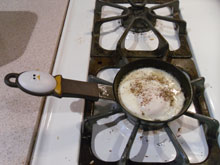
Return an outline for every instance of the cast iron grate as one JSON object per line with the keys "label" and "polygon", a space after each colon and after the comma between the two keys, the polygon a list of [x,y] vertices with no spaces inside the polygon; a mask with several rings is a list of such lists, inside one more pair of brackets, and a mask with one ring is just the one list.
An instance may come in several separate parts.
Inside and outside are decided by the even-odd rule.
{"label": "cast iron grate", "polygon": [[[96,2],[93,32],[92,37],[91,55],[89,69],[89,80],[91,81],[110,85],[111,83],[96,77],[97,74],[100,70],[110,68],[119,68],[125,64],[139,59],[154,58],[159,58],[168,62],[183,70],[189,77],[192,81],[191,82],[194,87],[194,95],[193,102],[197,113],[186,112],[184,115],[197,119],[203,124],[207,142],[209,149],[209,154],[207,159],[200,164],[218,164],[220,151],[216,139],[218,127],[219,126],[218,122],[210,117],[204,95],[204,78],[200,78],[198,74],[197,69],[193,60],[191,54],[186,37],[186,22],[180,19],[179,5],[179,1],[161,0],[149,0],[145,1],[137,0],[130,1],[124,0],[97,0]],[[153,11],[155,9],[145,8],[145,4],[146,2],[150,4],[158,4],[153,8],[169,6],[172,11],[172,17],[167,20],[175,23],[178,29],[179,38],[181,46],[178,50],[172,51],[169,50],[167,43],[158,31],[154,30],[158,37],[162,42],[157,51],[132,51],[126,50],[123,43],[128,31],[140,32],[154,29],[154,23],[155,19],[168,19],[166,18],[159,18],[160,16],[155,15]],[[116,164],[120,162],[105,162],[98,159],[94,154],[91,147],[92,129],[93,124],[99,119],[121,112],[120,108],[117,107],[109,110],[107,113],[102,113],[94,116],[94,102],[86,100],[84,114],[84,119],[82,127],[82,134],[79,159],[79,164],[93,164],[97,165],[108,164]],[[125,31],[119,40],[116,50],[105,50],[99,45],[100,31],[100,27],[103,23],[119,19],[124,19],[122,24],[124,24],[126,30]],[[147,163],[150,164],[184,164],[182,163],[189,164],[189,161],[184,151],[176,139],[170,128],[165,123],[164,128],[178,153],[176,158],[173,162],[155,163]],[[126,159],[127,164],[146,164],[134,162],[128,159],[129,152],[133,142],[136,132],[140,125],[138,122],[135,126],[124,152],[120,163],[124,164]],[[123,9],[122,16],[101,19],[101,10],[103,6],[110,6]],[[133,25],[126,22],[126,10],[136,10],[141,9],[142,14],[152,12],[146,18],[140,17],[132,19],[133,23],[140,20],[140,22]],[[134,9],[128,9],[120,6],[119,3],[130,3]],[[137,15],[140,11],[135,11]],[[126,117],[125,115],[121,120]]]}
{"label": "cast iron grate", "polygon": [[[92,129],[93,125],[97,120],[122,112],[119,106],[114,107],[110,110],[105,113],[98,114],[93,116],[94,107],[94,103],[87,101],[85,110],[87,110],[85,114],[85,118],[82,125],[82,138],[80,156],[80,164],[92,164],[90,163],[99,164],[157,164],[189,164],[189,160],[186,154],[177,140],[174,134],[167,124],[164,124],[163,128],[165,130],[174,146],[177,153],[176,158],[172,162],[156,163],[148,162],[150,163],[142,163],[132,162],[129,158],[129,153],[136,135],[139,128],[143,128],[140,123],[133,123],[134,127],[126,146],[120,160],[116,162],[105,162],[96,158],[92,151],[91,146]],[[207,114],[207,107],[205,103],[204,96],[204,78],[198,78],[191,81],[194,88],[194,97],[193,102],[198,113],[186,112],[184,115],[194,118],[200,121],[200,123],[204,125],[207,140],[209,148],[209,158],[205,161],[201,164],[214,164],[218,162],[218,158],[219,150],[217,142],[217,134],[219,126],[218,121],[209,117],[201,114]],[[99,83],[110,85],[111,83],[93,76],[89,76],[90,82],[94,82]],[[127,117],[124,116],[119,119],[122,120]],[[156,127],[151,129],[157,129]]]}
{"label": "cast iron grate", "polygon": [[[166,55],[170,56],[174,58],[188,58],[192,56],[187,42],[186,35],[186,22],[180,18],[179,4],[179,0],[172,1],[168,0],[142,1],[132,0],[97,0],[96,3],[94,15],[94,23],[92,37],[91,56],[98,57],[113,57],[118,55],[119,53],[128,58],[133,57],[139,58],[144,57],[162,57]],[[127,50],[125,47],[125,41],[126,37],[130,31],[137,33],[145,32],[151,30],[155,34],[158,39],[159,43],[157,49],[153,50]],[[109,22],[117,20],[121,21],[121,26],[125,28],[125,30],[121,36],[117,43],[116,50],[107,50],[102,47],[99,42],[101,33],[100,35],[101,26],[105,23]],[[178,34],[180,45],[179,49],[173,51],[169,50],[169,46],[167,41],[155,27],[156,20],[161,20],[171,22],[175,24],[175,27],[178,32]],[[119,9],[123,10],[122,14],[118,16],[114,16],[105,18],[101,18],[102,8],[104,6],[108,6]],[[155,14],[154,10],[156,10],[165,7],[169,7],[171,11],[171,16],[163,16]],[[119,4],[130,4],[132,7],[125,7]],[[145,4],[157,4],[152,7],[146,7]]]}

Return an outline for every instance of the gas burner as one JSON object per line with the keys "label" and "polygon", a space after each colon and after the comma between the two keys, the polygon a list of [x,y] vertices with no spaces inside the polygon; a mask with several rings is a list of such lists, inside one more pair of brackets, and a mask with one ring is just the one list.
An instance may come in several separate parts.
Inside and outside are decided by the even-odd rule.
{"label": "gas burner", "polygon": [[[154,26],[156,25],[156,18],[154,18],[151,14],[150,16],[150,11],[148,7],[133,7],[133,6],[128,8],[128,11],[123,11],[122,14],[123,15],[127,14],[125,13],[127,12],[129,13],[127,18],[122,18],[121,22],[123,27],[126,28],[128,28],[130,24],[134,20],[138,18],[143,18],[143,20],[148,19],[150,23]],[[152,29],[147,25],[143,23],[145,22],[139,21],[134,21],[134,23],[131,29],[130,29],[132,32],[141,33],[150,31]],[[153,10],[152,12],[155,14],[155,13]]]}
{"label": "gas burner", "polygon": [[[115,1],[107,0],[97,0],[96,4],[92,37],[91,57],[108,57],[112,58],[120,55],[130,58],[141,58],[145,57],[154,58],[170,57],[175,58],[191,58],[191,53],[186,38],[186,22],[180,18],[179,5],[179,1],[161,0],[149,1],[142,3],[136,0],[113,0]],[[158,13],[158,11],[166,9],[165,15]],[[107,8],[111,8],[111,10],[104,10]]]}

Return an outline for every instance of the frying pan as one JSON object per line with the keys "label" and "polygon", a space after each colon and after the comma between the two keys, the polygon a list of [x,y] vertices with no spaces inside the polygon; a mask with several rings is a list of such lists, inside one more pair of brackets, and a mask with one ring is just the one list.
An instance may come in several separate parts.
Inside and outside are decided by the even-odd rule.
{"label": "frying pan", "polygon": [[[89,99],[89,100],[96,101],[101,98],[103,99],[114,100],[120,105],[122,109],[128,117],[129,120],[133,123],[140,122],[140,125],[155,126],[161,126],[177,118],[187,111],[192,101],[193,94],[193,90],[190,81],[182,71],[173,65],[163,61],[154,59],[147,59],[143,60],[140,60],[127,64],[121,68],[114,79],[113,86],[109,85],[100,84],[73,80],[65,79],[60,75],[54,76],[49,75],[44,76],[48,81],[40,80],[43,82],[33,87],[30,86],[30,83],[35,84],[31,78],[35,78],[45,74],[41,72],[33,71],[28,74],[30,72],[24,72],[19,74],[15,73],[11,73],[5,76],[5,82],[8,86],[20,88],[22,90],[27,93],[38,96],[45,96],[52,95],[58,97],[73,97]],[[151,67],[159,69],[164,71],[170,74],[177,79],[185,96],[185,100],[182,108],[180,112],[167,120],[156,120],[152,121],[143,119],[129,112],[120,102],[118,94],[118,88],[120,83],[127,74],[134,70],[147,67]],[[16,81],[11,81],[13,77]],[[39,85],[39,90],[35,87]],[[40,89],[44,86],[48,88]],[[25,74],[27,78],[24,80]],[[31,80],[33,82],[27,82]]]}

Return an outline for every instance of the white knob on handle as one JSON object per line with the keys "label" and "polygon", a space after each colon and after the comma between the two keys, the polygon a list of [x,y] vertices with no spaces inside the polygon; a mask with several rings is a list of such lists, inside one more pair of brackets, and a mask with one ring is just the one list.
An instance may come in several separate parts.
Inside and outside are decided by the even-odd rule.
{"label": "white knob on handle", "polygon": [[56,82],[55,78],[51,75],[50,74],[38,71],[28,71],[21,73],[18,77],[18,83],[20,87],[29,92],[39,94],[43,94],[52,92],[55,88],[56,86]]}

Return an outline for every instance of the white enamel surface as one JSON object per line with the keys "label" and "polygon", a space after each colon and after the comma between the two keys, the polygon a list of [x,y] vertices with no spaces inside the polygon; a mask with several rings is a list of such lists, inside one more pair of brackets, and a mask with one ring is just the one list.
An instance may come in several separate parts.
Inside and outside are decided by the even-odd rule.
{"label": "white enamel surface", "polygon": [[[32,157],[31,165],[73,165],[78,164],[78,160],[80,140],[80,130],[84,106],[84,102],[82,99],[66,98],[59,99],[54,97],[47,97],[45,106],[43,112],[38,135],[37,140]],[[88,67],[91,43],[91,35],[93,23],[93,9],[95,4],[95,0],[89,0],[85,1],[77,0],[70,0],[70,2],[60,43],[53,71],[53,75],[61,74],[64,78],[86,81],[88,73]]]}
{"label": "white enamel surface", "polygon": [[[181,12],[183,17],[187,22],[187,26],[188,36],[193,53],[195,57],[198,68],[201,76],[205,77],[205,84],[206,88],[205,90],[211,116],[215,118],[220,122],[220,100],[219,102],[220,94],[220,78],[219,74],[220,66],[220,45],[219,47],[220,39],[220,0],[208,0],[210,1],[202,0],[185,0],[180,2]],[[218,138],[219,146],[220,144],[220,135]]]}
{"label": "white enamel surface", "polygon": [[19,75],[18,80],[18,81],[22,88],[24,88],[24,89],[34,93],[41,94],[50,92],[54,90],[56,86],[56,81],[53,76],[50,75],[50,74],[38,71],[28,71]]}
{"label": "white enamel surface", "polygon": [[[79,149],[80,141],[80,129],[83,112],[84,102],[80,99],[65,98],[59,99],[52,97],[47,97],[41,122],[38,136],[32,159],[32,164],[37,165],[46,165],[50,164],[57,165],[61,165],[78,164]],[[206,82],[208,86],[206,90],[208,99],[211,91],[210,106],[214,109],[213,116],[218,116],[219,104],[217,100],[219,98],[219,75],[217,77],[219,56],[219,46],[215,44],[220,43],[218,38],[219,34],[219,1],[215,0],[205,1],[207,0],[184,0],[180,2],[180,9],[183,16],[187,23],[189,38],[193,40],[192,46],[202,76],[206,77]],[[70,2],[64,28],[56,59],[53,75],[60,74],[64,77],[72,79],[87,80],[88,67],[91,43],[91,35],[93,20],[93,11],[95,4],[95,0],[79,1],[81,0],[70,0]],[[182,122],[174,123],[170,126],[176,135],[178,127],[182,125],[183,134],[177,138],[183,145],[184,149],[190,157],[190,162],[195,162],[200,161],[206,157],[208,150],[201,127],[198,127],[197,121],[193,120],[188,121],[186,116],[184,119],[183,124],[179,124]],[[145,162],[153,158],[153,154],[160,162],[174,158],[173,148],[169,146],[168,153],[173,153],[168,157],[160,152],[168,150],[162,147],[163,145],[170,146],[169,140],[162,141],[167,138],[162,131],[155,137],[149,136],[148,138],[154,142],[150,146],[160,144],[156,149],[152,149],[152,151],[148,148],[144,155],[149,156],[144,158]],[[122,137],[126,140],[131,127],[128,123],[122,133],[117,135],[118,139],[114,139],[112,143],[107,145],[108,149],[104,151],[102,150],[96,150],[97,154],[105,155],[103,159],[118,159],[122,147],[126,144],[119,139]],[[110,49],[114,49],[116,45],[110,43],[115,43],[114,39],[106,38],[101,41],[105,48]],[[109,150],[115,150],[110,148],[114,141],[120,142],[120,150],[115,154],[110,154]],[[141,141],[136,137],[137,151],[140,146]],[[170,31],[166,29],[167,39],[174,35],[174,33],[169,35]],[[178,42],[174,41],[172,48],[174,49],[178,48]],[[208,26],[213,23],[212,29],[208,31],[204,28]],[[211,53],[214,59],[204,57]],[[105,131],[104,135],[110,135],[111,128],[109,131]],[[127,121],[123,121],[117,124],[120,126]],[[210,6],[209,12],[206,16],[206,11]],[[109,140],[101,138],[100,142]],[[138,46],[139,49],[151,49],[149,48],[143,48]],[[110,70],[109,75],[115,72]],[[95,142],[96,147],[101,145]],[[114,77],[110,76],[109,77],[112,81]],[[137,154],[133,150],[132,155]],[[112,24],[108,26],[112,29]],[[207,69],[207,64],[211,67]],[[190,144],[185,143],[189,140]],[[106,143],[100,147],[106,146]],[[202,142],[198,141],[202,138]],[[129,47],[128,42],[126,47]],[[141,132],[137,134],[140,136]],[[136,36],[131,37],[136,38]]]}
{"label": "white enamel surface", "polygon": [[[97,124],[93,126],[94,131],[92,136],[93,142],[93,150],[100,159],[107,161],[118,161],[126,145],[126,143],[131,133],[133,126],[127,119],[125,119],[116,124],[116,123],[111,127],[105,124],[115,121],[121,114],[117,114],[103,119],[98,120]],[[164,130],[144,132],[140,129],[137,134],[131,152],[130,157],[133,161],[142,162],[168,162],[173,160],[176,156],[176,152],[168,136]],[[169,125],[177,139],[180,144],[186,153],[191,163],[197,163],[201,162],[205,160],[208,154],[208,148],[203,129],[203,127],[199,125],[198,121],[192,118],[186,116],[182,116],[174,121],[169,123]],[[112,81],[114,79],[114,75],[119,71],[116,69],[106,69],[98,74],[99,77],[108,81]],[[113,106],[112,102],[108,102],[101,100],[96,103],[95,106],[96,107],[95,111],[100,112],[106,110],[102,107],[111,107]],[[196,112],[193,103],[188,110],[192,112]]]}

